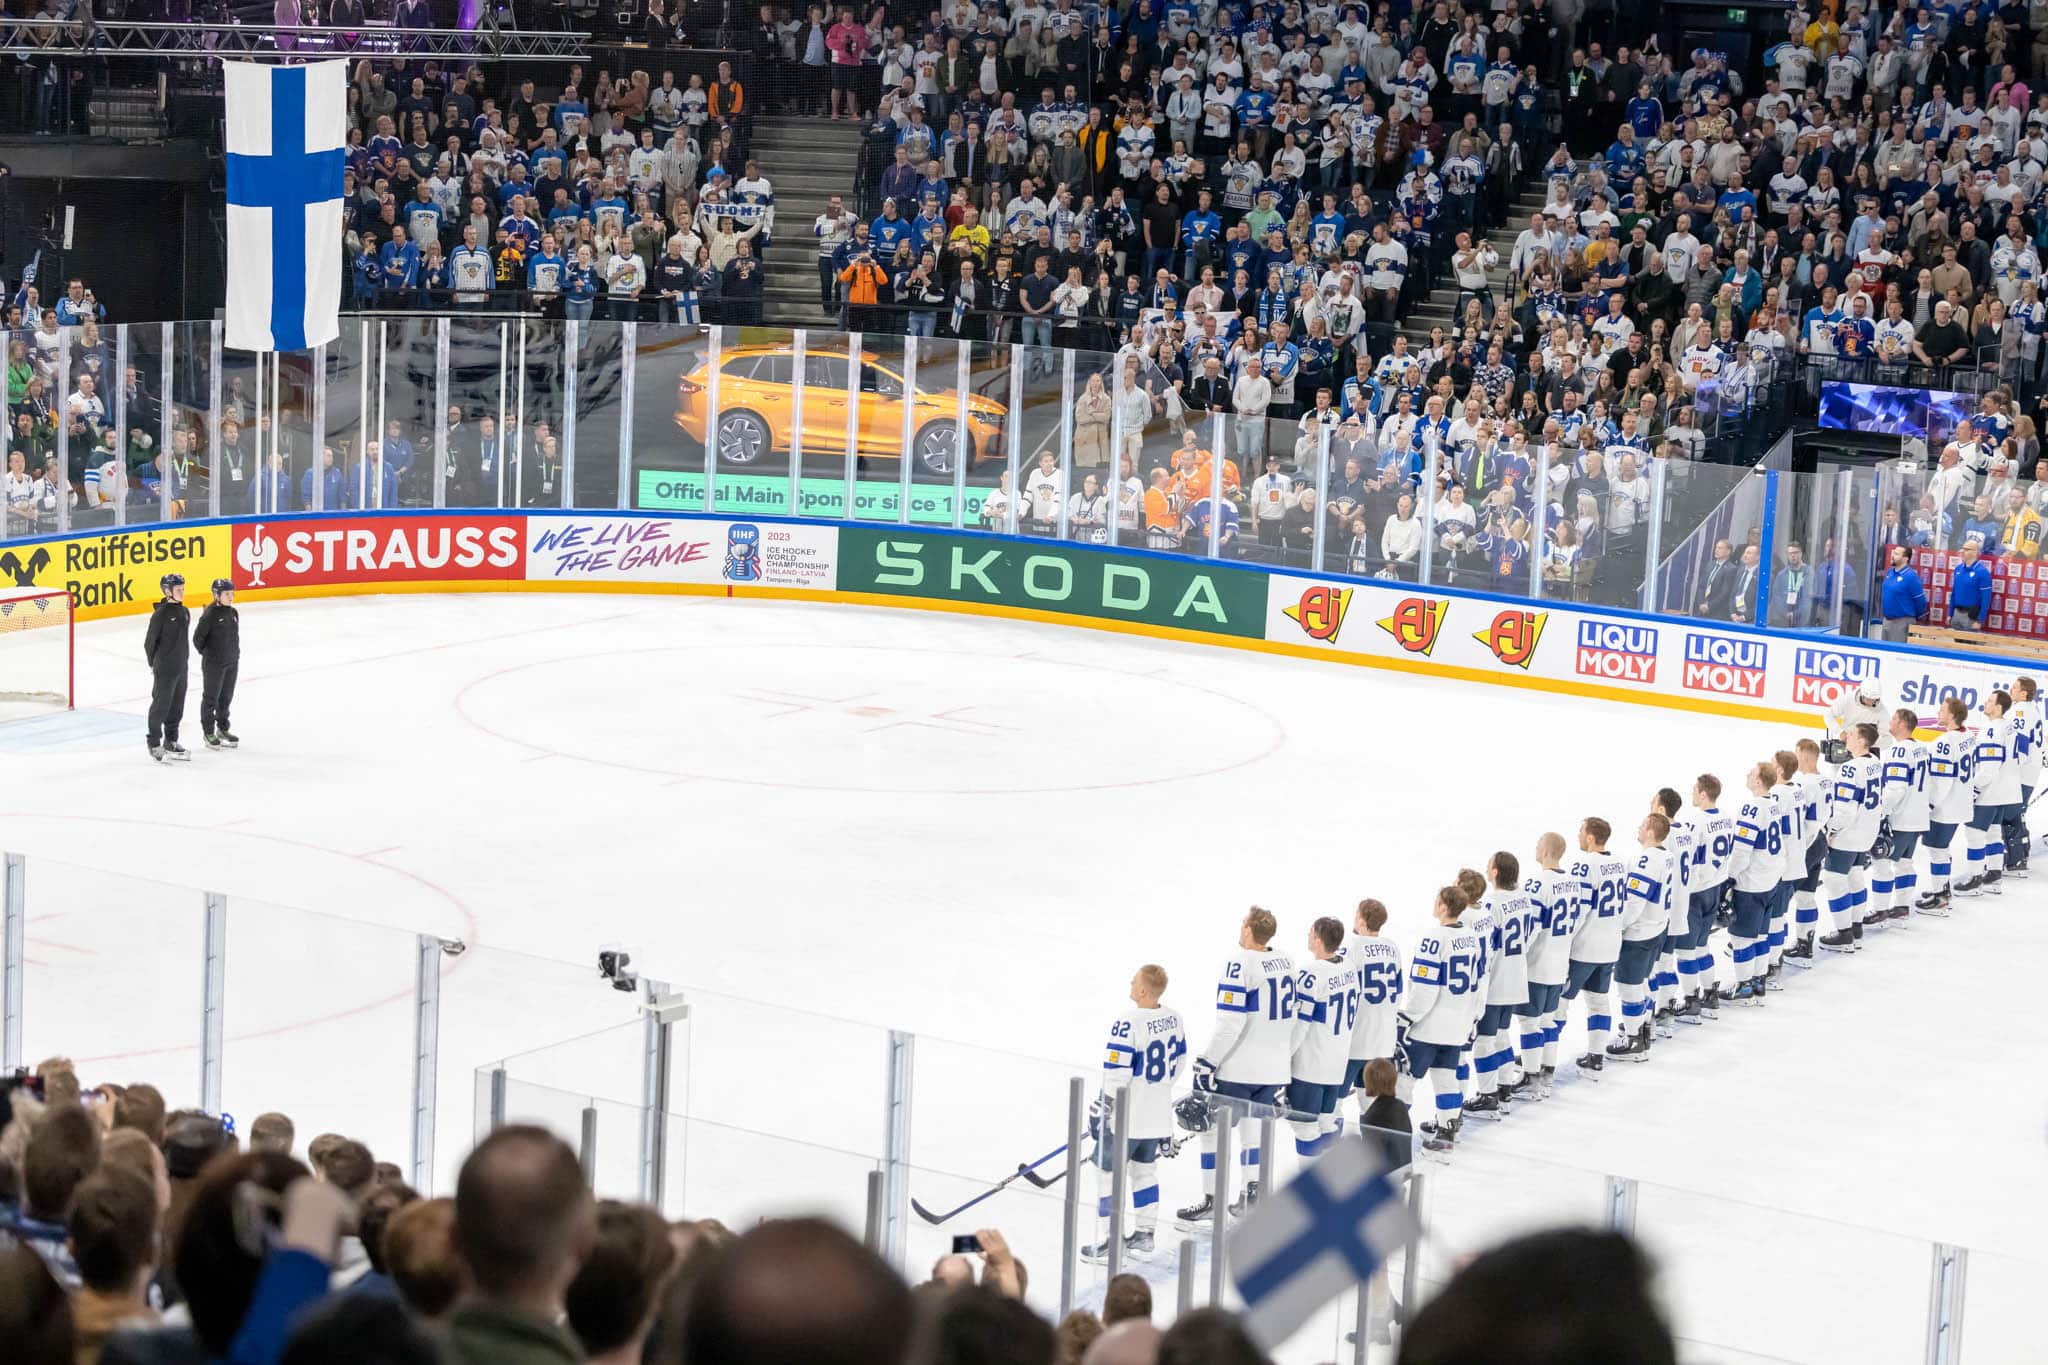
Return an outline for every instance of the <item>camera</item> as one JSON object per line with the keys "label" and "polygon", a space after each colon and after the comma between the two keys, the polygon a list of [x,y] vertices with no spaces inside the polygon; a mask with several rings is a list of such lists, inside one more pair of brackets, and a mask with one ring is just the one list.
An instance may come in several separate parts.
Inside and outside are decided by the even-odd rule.
{"label": "camera", "polygon": [[1822,758],[1830,764],[1838,766],[1849,760],[1850,754],[1846,741],[1840,738],[1831,738],[1822,743]]}
{"label": "camera", "polygon": [[612,984],[613,989],[626,993],[637,992],[640,978],[630,970],[631,956],[623,950],[606,949],[598,953],[598,968],[600,976]]}

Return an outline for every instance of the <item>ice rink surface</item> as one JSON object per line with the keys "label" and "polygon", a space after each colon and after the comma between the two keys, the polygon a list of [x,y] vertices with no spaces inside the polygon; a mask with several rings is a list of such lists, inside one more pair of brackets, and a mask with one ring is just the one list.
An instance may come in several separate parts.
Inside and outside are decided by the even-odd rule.
{"label": "ice rink surface", "polygon": [[[573,1128],[585,1100],[601,1099],[601,1178],[633,1190],[639,1034],[630,999],[603,989],[590,964],[604,943],[689,991],[671,1150],[671,1211],[729,1220],[816,1205],[856,1218],[881,1139],[885,1028],[917,1033],[912,1193],[948,1207],[1062,1141],[1067,1076],[1088,1071],[1137,964],[1164,964],[1198,1050],[1212,1020],[1213,976],[1249,903],[1276,911],[1283,948],[1299,951],[1310,920],[1380,897],[1405,947],[1450,874],[1599,813],[1628,838],[1656,787],[1738,772],[1796,737],[1758,724],[998,619],[821,604],[525,594],[373,597],[244,606],[239,753],[199,749],[196,671],[182,768],[147,760],[140,617],[79,627],[79,711],[0,725],[0,846],[29,855],[27,1051],[76,1055],[90,1077],[159,1080],[177,1103],[197,1095],[203,886],[229,897],[226,1109],[291,1111],[302,1135],[341,1128],[402,1163],[409,1135],[414,932],[465,939],[469,952],[445,961],[438,1164],[444,1183],[472,1131],[472,1069],[574,1036],[582,1043],[512,1064],[513,1112]],[[1920,1361],[1932,1241],[1971,1247],[1965,1362],[2036,1359],[2032,1307],[2048,1210],[2048,1072],[2032,1059],[2048,936],[2045,877],[1878,936],[1853,960],[1826,956],[1760,1010],[1733,1009],[1593,1082],[1560,1078],[1555,1097],[1469,1134],[1449,1165],[1429,1164],[1427,1280],[1497,1237],[1555,1220],[1605,1218],[1608,1175],[1637,1179],[1636,1226],[1666,1267],[1666,1288],[1692,1360]],[[1057,1293],[1058,1199],[1018,1185],[983,1207],[1025,1252],[1038,1301]],[[1291,1343],[1284,1360],[1334,1359],[1335,1327],[1325,1321]],[[1167,1209],[1197,1195],[1192,1152],[1166,1168]],[[1172,1300],[1171,1215],[1150,1272]],[[958,1229],[917,1229],[914,1265]]]}

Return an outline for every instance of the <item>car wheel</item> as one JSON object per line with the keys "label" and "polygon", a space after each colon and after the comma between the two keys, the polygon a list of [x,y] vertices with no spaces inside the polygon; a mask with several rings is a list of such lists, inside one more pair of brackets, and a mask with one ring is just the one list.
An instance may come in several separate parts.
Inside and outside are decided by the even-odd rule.
{"label": "car wheel", "polygon": [[928,425],[916,434],[913,446],[917,472],[929,475],[951,478],[958,453],[957,426],[951,421],[939,421]]}
{"label": "car wheel", "polygon": [[771,435],[764,421],[752,412],[737,411],[721,415],[718,423],[716,457],[721,465],[751,466],[762,462],[770,452],[772,445]]}

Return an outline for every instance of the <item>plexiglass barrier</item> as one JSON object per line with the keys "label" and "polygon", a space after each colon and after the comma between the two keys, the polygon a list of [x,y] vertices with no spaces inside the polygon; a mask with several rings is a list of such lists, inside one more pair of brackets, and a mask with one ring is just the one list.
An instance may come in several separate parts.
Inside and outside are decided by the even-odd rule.
{"label": "plexiglass barrier", "polygon": [[[1139,1230],[1138,1206],[1117,1200],[1116,1096],[1095,1058],[1042,1058],[670,983],[608,981],[595,969],[381,920],[121,876],[54,859],[8,857],[5,1065],[68,1055],[88,1079],[157,1084],[173,1107],[205,1107],[245,1124],[272,1108],[291,1114],[303,1133],[337,1131],[360,1137],[425,1190],[448,1189],[466,1147],[498,1123],[539,1122],[578,1148],[600,1196],[653,1201],[670,1217],[716,1217],[734,1226],[795,1212],[822,1213],[867,1236],[918,1279],[965,1233],[997,1228],[1027,1269],[1029,1300],[1048,1313],[1098,1305],[1113,1269],[1148,1278],[1163,1321],[1181,1306],[1235,1302],[1226,1275],[1213,1295],[1217,1229],[1175,1217],[1211,1189],[1193,1133],[1159,1167],[1151,1247],[1110,1253],[1111,1233]],[[1687,1354],[1726,1360],[2001,1361],[2025,1358],[2034,1330],[2020,1307],[2045,1268],[2002,1246],[1973,1257],[1967,1249],[1635,1178],[1628,1164],[1569,1166],[1515,1154],[1511,1132],[1463,1143],[1448,1164],[1415,1151],[1407,1194],[1423,1232],[1369,1299],[1361,1347],[1358,1293],[1334,1301],[1277,1354],[1279,1361],[1391,1359],[1375,1340],[1396,1300],[1411,1314],[1472,1255],[1508,1237],[1559,1224],[1612,1226],[1637,1235],[1660,1267],[1660,1288]],[[1288,1112],[1234,1115],[1228,1150],[1261,1149],[1256,1166],[1228,1160],[1229,1192],[1283,1186],[1302,1166]]]}
{"label": "plexiglass barrier", "polygon": [[[572,508],[776,515],[987,530],[1574,602],[1854,634],[1862,628],[1890,525],[1909,543],[1950,550],[1970,535],[2036,547],[2048,497],[1991,461],[1975,473],[1913,463],[1765,479],[1754,467],[1752,412],[1682,404],[1667,418],[1594,409],[1571,428],[1535,409],[1498,419],[1465,402],[1441,434],[1391,400],[1353,410],[1302,390],[1258,413],[1201,410],[1181,372],[1132,347],[1113,354],[923,337],[689,324],[574,322],[468,314],[344,318],[339,339],[302,356],[262,357],[222,349],[219,324],[201,322],[72,329],[52,351],[25,344],[22,358],[45,395],[75,395],[80,419],[42,425],[24,415],[6,438],[41,492],[10,503],[0,537],[19,538],[91,527],[303,511]],[[1769,568],[1785,593],[1764,601],[1746,568]]]}

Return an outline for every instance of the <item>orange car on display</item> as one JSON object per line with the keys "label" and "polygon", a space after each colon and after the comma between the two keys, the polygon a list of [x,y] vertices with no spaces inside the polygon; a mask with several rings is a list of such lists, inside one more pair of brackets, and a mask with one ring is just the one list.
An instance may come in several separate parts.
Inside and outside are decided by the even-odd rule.
{"label": "orange car on display", "polygon": [[[794,348],[783,345],[747,345],[724,350],[720,354],[716,457],[720,468],[754,467],[791,448],[797,382]],[[807,461],[844,454],[849,424],[846,355],[808,352],[803,359],[802,444]],[[864,457],[897,458],[905,453],[905,390],[900,366],[864,351],[860,358],[856,453]],[[919,475],[952,477],[959,444],[960,395],[952,387],[926,383],[937,374],[921,372],[910,410],[909,447]],[[982,460],[1004,458],[1005,404],[971,392],[966,397],[969,467]],[[710,367],[708,354],[686,371],[678,382],[676,425],[701,442],[708,427]]]}

